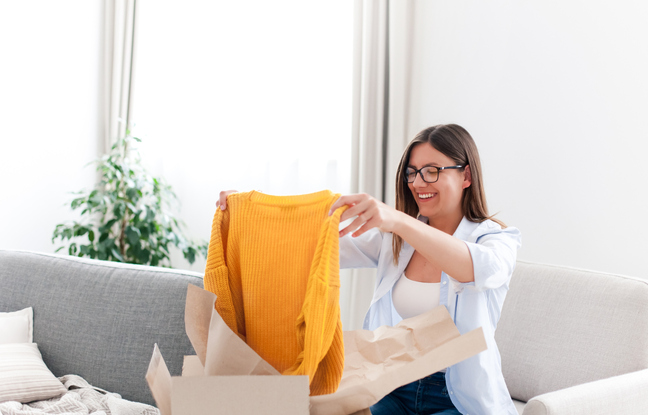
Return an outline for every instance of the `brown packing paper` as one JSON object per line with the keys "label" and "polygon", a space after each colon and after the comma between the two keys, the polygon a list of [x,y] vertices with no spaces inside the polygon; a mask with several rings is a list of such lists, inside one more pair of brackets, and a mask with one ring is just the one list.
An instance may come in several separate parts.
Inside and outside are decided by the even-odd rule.
{"label": "brown packing paper", "polygon": [[207,354],[207,347],[210,323],[215,301],[215,295],[207,295],[199,288],[192,285],[188,286],[185,309],[185,330],[202,365],[204,367]]}
{"label": "brown packing paper", "polygon": [[486,343],[481,328],[461,336],[445,307],[440,306],[430,311],[403,321],[393,327],[383,326],[373,331],[362,330],[348,331],[344,333],[345,349],[345,367],[341,383],[337,391],[333,394],[311,397],[311,415],[348,414],[371,406],[396,388],[429,375],[461,361],[486,349]]}
{"label": "brown packing paper", "polygon": [[[350,414],[373,405],[396,388],[417,380],[457,363],[486,349],[486,344],[481,327],[461,336],[457,332],[457,336],[438,346],[429,348],[412,342],[403,335],[402,330],[392,330],[390,326],[380,337],[358,340],[354,334],[362,331],[345,332],[345,347],[348,339],[352,342],[357,342],[360,348],[366,346],[369,350],[351,355],[345,363],[345,370],[338,390],[333,394],[310,397],[311,407],[310,415],[327,415]],[[380,349],[380,344],[387,344],[390,349],[401,349],[387,358],[383,363],[380,359],[386,355]],[[452,321],[443,306],[417,317],[422,317],[428,314],[444,314]],[[416,333],[418,324],[409,324],[410,333]],[[445,329],[445,322],[437,327],[441,330]],[[401,329],[404,327],[395,326],[394,329]],[[422,323],[419,319],[416,323]]]}
{"label": "brown packing paper", "polygon": [[[279,375],[280,373],[264,360],[229,328],[216,311],[214,306],[217,295],[190,284],[188,286],[185,315],[186,332],[204,367],[204,374],[208,376],[239,375]],[[198,350],[206,352],[204,358],[199,354]]]}

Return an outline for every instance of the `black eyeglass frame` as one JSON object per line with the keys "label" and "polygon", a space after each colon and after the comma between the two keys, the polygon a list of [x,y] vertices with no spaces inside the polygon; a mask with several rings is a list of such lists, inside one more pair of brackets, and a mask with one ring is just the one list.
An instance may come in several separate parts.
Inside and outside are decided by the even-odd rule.
{"label": "black eyeglass frame", "polygon": [[[454,166],[437,167],[435,166],[425,166],[418,170],[410,167],[407,167],[403,174],[404,181],[407,183],[413,183],[415,180],[417,175],[420,175],[421,179],[426,183],[435,183],[439,178],[440,174],[439,174],[442,170],[449,169],[458,169],[466,167],[468,165],[456,165]],[[428,168],[433,168],[437,170],[436,180],[432,181],[433,182],[428,181],[423,177],[422,170]],[[414,179],[410,182],[407,176],[408,176],[407,172],[408,168],[414,170]]]}

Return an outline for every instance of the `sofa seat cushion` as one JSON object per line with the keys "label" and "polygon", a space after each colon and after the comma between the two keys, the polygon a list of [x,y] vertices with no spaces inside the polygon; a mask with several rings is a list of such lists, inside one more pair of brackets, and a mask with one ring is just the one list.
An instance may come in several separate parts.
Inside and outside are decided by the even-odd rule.
{"label": "sofa seat cushion", "polygon": [[518,414],[522,414],[525,406],[526,406],[526,402],[524,402],[517,400],[514,399],[513,402]]}

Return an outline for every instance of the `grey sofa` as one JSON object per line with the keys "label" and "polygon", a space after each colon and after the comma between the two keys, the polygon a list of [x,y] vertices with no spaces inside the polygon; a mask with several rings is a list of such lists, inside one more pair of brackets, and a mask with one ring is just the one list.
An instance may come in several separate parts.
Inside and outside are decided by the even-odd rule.
{"label": "grey sofa", "polygon": [[38,344],[44,361],[55,376],[74,374],[81,376],[94,386],[120,394],[124,399],[151,404],[155,404],[144,377],[156,342],[159,346],[171,373],[177,375],[181,374],[183,355],[195,354],[185,332],[184,313],[186,292],[188,283],[203,287],[202,274],[159,268],[123,264],[72,257],[28,252],[0,250],[0,312],[13,311],[32,306],[34,311],[34,342]]}
{"label": "grey sofa", "polygon": [[[518,261],[496,334],[506,381],[520,413],[525,415],[648,414],[648,281],[634,278]],[[121,394],[126,399],[153,404],[152,399],[144,378],[154,343],[158,344],[172,374],[180,374],[183,355],[194,354],[184,329],[184,309],[187,283],[203,287],[201,274],[159,268],[136,266],[47,254],[0,250],[0,311],[13,311],[30,306],[34,307],[34,341],[38,343],[45,362],[55,375],[78,374],[95,386]]]}
{"label": "grey sofa", "polygon": [[517,401],[518,411],[524,415],[585,415],[604,414],[627,415],[648,414],[648,280],[555,266],[518,262],[503,309],[496,333],[496,339],[501,355],[503,372],[512,397]]}

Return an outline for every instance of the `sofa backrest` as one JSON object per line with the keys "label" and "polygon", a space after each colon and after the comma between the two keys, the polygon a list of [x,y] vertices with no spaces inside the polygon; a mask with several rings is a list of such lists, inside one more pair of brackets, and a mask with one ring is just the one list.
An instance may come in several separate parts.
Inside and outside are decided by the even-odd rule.
{"label": "sofa backrest", "polygon": [[57,376],[72,374],[81,376],[94,386],[118,393],[125,399],[154,404],[145,376],[156,342],[173,376],[181,374],[183,355],[195,354],[185,332],[184,313],[187,284],[203,287],[202,276],[197,273],[38,253],[0,250],[0,311],[13,311],[32,306],[34,311],[34,338],[49,369]]}
{"label": "sofa backrest", "polygon": [[648,368],[648,280],[557,266],[518,262],[512,278],[495,336],[501,355],[503,373],[513,399],[527,401],[537,395],[583,383]]}

